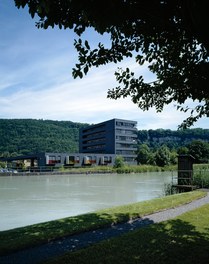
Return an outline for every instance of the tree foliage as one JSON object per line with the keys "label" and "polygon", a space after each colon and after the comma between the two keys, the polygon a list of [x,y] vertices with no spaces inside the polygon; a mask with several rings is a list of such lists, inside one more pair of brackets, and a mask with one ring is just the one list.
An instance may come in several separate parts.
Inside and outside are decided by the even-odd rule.
{"label": "tree foliage", "polygon": [[125,166],[124,158],[121,156],[117,156],[115,157],[114,168],[121,168]]}
{"label": "tree foliage", "polygon": [[197,129],[190,129],[173,131],[168,129],[144,130],[138,130],[138,140],[137,161],[141,164],[149,164],[163,166],[170,164],[177,164],[177,154],[189,154],[195,157],[195,163],[208,163],[209,159],[208,153],[209,139],[209,130],[207,129],[195,128]]}
{"label": "tree foliage", "polygon": [[187,147],[189,151],[187,152],[190,154],[195,158],[195,163],[208,163],[209,159],[209,143],[203,142],[205,141],[198,140],[195,140],[190,143]]}
{"label": "tree foliage", "polygon": [[196,128],[194,129],[178,130],[162,129],[158,129],[152,130],[154,129],[146,130],[138,130],[138,138],[139,144],[146,144],[151,148],[156,149],[162,146],[162,145],[166,145],[169,149],[179,149],[177,148],[186,146],[194,140],[201,140],[207,142],[209,142],[209,129]]}
{"label": "tree foliage", "polygon": [[167,146],[164,145],[158,149],[155,154],[155,161],[157,166],[161,166],[162,167],[166,165],[169,165],[170,163],[171,157],[171,153]]}
{"label": "tree foliage", "polygon": [[78,145],[79,129],[87,124],[74,123],[69,121],[36,120],[34,119],[0,119],[0,156],[6,157],[11,156],[15,156],[25,154],[43,152],[78,152]]}
{"label": "tree foliage", "polygon": [[142,144],[138,146],[137,155],[137,160],[138,164],[150,164],[150,160],[152,155],[152,153],[148,145],[146,144]]}
{"label": "tree foliage", "polygon": [[[128,57],[134,57],[136,62],[139,66],[146,65],[156,78],[153,82],[146,82],[142,76],[138,76],[128,68],[118,70],[115,74],[120,86],[108,90],[108,97],[114,99],[130,96],[133,102],[143,110],[147,110],[154,106],[157,111],[162,111],[165,105],[172,103],[181,111],[190,112],[188,117],[180,126],[184,128],[188,127],[203,116],[209,116],[209,65],[208,61],[209,47],[208,27],[209,23],[208,10],[208,2],[195,0],[174,0],[170,1],[164,0],[111,0],[101,1],[93,0],[89,1],[79,0],[14,0],[18,8],[27,6],[32,17],[38,17],[37,27],[46,29],[55,26],[66,29],[72,29],[79,37],[73,43],[78,52],[78,62],[73,70],[73,76],[82,78],[88,72],[91,67],[103,65],[112,62],[117,63]],[[110,37],[110,46],[106,47],[102,42],[95,48],[91,48],[89,42],[81,37],[87,28],[92,28],[100,34],[108,33]],[[186,104],[187,99],[195,100],[195,106],[191,110]]]}

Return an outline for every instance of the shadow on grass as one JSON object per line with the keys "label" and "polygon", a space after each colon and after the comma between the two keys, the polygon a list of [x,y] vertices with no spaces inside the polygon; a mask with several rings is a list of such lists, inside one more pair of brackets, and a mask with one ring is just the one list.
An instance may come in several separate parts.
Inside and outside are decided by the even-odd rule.
{"label": "shadow on grass", "polygon": [[209,235],[207,230],[203,233],[197,231],[195,226],[187,222],[180,220],[170,220],[168,222],[150,226],[147,230],[143,230],[143,239],[141,249],[143,249],[141,254],[136,252],[132,256],[132,260],[140,258],[143,263],[151,263],[151,261],[155,263],[185,263],[183,264],[190,263],[209,263]]}
{"label": "shadow on grass", "polygon": [[0,232],[0,255],[3,255],[23,249],[32,247],[40,245],[55,240],[69,236],[87,231],[98,229],[102,227],[106,227],[110,226],[119,222],[127,222],[130,218],[130,214],[122,214],[94,213],[90,213],[73,217],[65,218],[53,221],[42,223],[14,229]]}
{"label": "shadow on grass", "polygon": [[[172,220],[158,224],[154,224],[123,236],[119,238],[113,239],[108,242],[104,242],[71,254],[51,263],[67,263],[62,260],[68,260],[70,264],[77,263],[81,264],[84,263],[118,263],[122,264],[129,263],[129,264],[136,263],[151,264],[149,263],[162,264],[199,264],[209,264],[209,229],[205,227],[204,231],[198,231],[195,226],[185,221],[178,219],[176,220]],[[95,256],[91,259],[92,254]]]}
{"label": "shadow on grass", "polygon": [[[135,231],[127,233],[119,237],[104,241],[99,243],[99,241],[113,237],[133,229],[134,221],[130,223],[115,225],[108,229],[98,230],[98,233],[90,232],[95,235],[92,237],[88,235],[88,233],[75,236],[75,240],[71,241],[74,248],[79,248],[76,243],[86,248],[55,259],[51,263],[80,263],[78,264],[87,263],[112,263],[129,264],[136,263],[151,264],[149,263],[162,264],[166,263],[173,264],[190,264],[195,263],[208,264],[209,256],[209,230],[207,225],[199,232],[196,226],[186,221],[179,219],[171,220],[154,225],[151,219],[147,218],[141,221],[142,226],[149,225],[144,228],[140,228]],[[36,251],[31,248],[30,255],[34,261],[33,263],[45,262],[49,257],[55,258],[59,255],[64,255],[70,248],[62,250],[67,239],[63,239],[63,243],[58,243],[62,246],[58,248],[57,247],[53,248],[53,244],[57,242],[51,243],[50,250],[42,250],[43,254],[47,253],[49,255],[41,255]],[[79,222],[83,223],[88,220],[87,215],[82,218],[79,217]],[[93,214],[95,221],[99,220],[102,215]],[[24,253],[18,256],[20,263],[25,257]],[[104,214],[101,219],[105,218],[109,220],[108,215]],[[88,215],[90,221],[92,221],[92,214]],[[115,231],[111,234],[108,234],[107,230]],[[98,243],[89,247],[87,247],[93,243]],[[13,259],[18,260],[17,259],[14,253]],[[117,228],[121,232],[117,233]],[[73,219],[76,221],[76,217]],[[62,222],[60,219],[60,225]]]}

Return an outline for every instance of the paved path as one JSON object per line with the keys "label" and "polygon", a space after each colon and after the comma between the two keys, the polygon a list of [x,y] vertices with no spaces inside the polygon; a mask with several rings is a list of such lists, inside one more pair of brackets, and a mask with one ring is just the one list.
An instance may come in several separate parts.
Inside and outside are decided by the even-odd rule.
{"label": "paved path", "polygon": [[197,208],[205,204],[209,203],[209,193],[207,193],[207,196],[192,202],[185,205],[155,213],[142,218],[136,219],[127,223],[118,224],[114,226],[93,231],[83,233],[65,238],[61,240],[54,241],[37,247],[25,250],[20,251],[7,256],[0,257],[0,264],[36,264],[45,261],[51,257],[58,256],[70,251],[74,251],[88,246],[99,242],[106,239],[114,237],[119,236],[125,233],[150,224],[157,223],[171,219],[176,217],[184,213]]}

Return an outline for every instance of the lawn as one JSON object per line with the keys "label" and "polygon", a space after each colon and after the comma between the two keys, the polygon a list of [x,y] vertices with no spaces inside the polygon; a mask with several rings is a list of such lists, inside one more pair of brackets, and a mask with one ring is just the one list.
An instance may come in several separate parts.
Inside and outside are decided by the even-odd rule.
{"label": "lawn", "polygon": [[179,205],[187,203],[193,200],[198,199],[206,195],[206,192],[195,191],[194,192],[184,193],[164,197],[142,202],[115,207],[91,213],[57,220],[24,227],[0,232],[0,255],[4,255],[21,249],[38,245],[49,242],[51,240],[67,236],[85,231],[91,230],[106,226],[109,226],[113,223],[124,222],[130,219],[147,215],[151,213],[169,208],[175,207]]}
{"label": "lawn", "polygon": [[104,264],[134,264],[138,263],[143,264],[194,264],[209,264],[209,204],[192,211],[184,214],[172,220],[152,225],[124,235],[119,238],[115,238],[78,251],[73,253],[68,254],[46,263],[49,264],[68,264],[66,263],[75,264]]}

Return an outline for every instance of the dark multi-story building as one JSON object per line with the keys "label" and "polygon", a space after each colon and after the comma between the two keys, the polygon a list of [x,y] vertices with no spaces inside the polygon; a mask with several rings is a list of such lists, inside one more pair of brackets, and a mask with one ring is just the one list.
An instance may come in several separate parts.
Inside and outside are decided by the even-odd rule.
{"label": "dark multi-story building", "polygon": [[79,153],[87,153],[112,154],[119,155],[123,157],[125,162],[132,163],[136,163],[137,138],[137,127],[136,129],[137,122],[128,120],[118,119],[112,119],[107,121],[93,125],[87,127],[80,130],[79,147]]}

